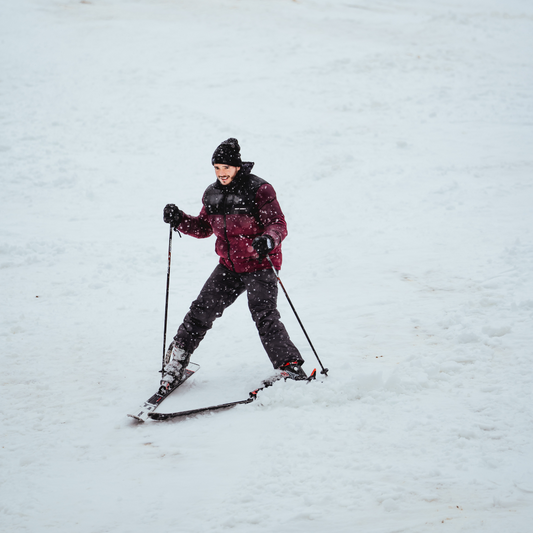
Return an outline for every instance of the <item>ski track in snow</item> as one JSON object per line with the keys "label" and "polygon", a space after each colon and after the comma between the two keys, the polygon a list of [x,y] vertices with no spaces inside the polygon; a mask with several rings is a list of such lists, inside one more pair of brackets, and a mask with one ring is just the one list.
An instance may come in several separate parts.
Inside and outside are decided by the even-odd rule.
{"label": "ski track in snow", "polygon": [[[21,532],[142,533],[155,530],[194,533],[202,531],[423,533],[431,531],[529,533],[533,519],[532,400],[533,237],[532,77],[533,7],[524,0],[409,1],[257,0],[87,0],[23,0],[0,5],[0,200],[1,378],[0,530]],[[256,162],[255,172],[274,184],[289,224],[282,279],[330,375],[310,384],[286,382],[262,391],[254,404],[183,420],[137,425],[125,416],[156,389],[160,364],[168,230],[161,220],[163,206],[172,201],[191,214],[199,212],[202,192],[214,178],[209,159],[216,145],[231,135],[239,138],[244,158]],[[219,320],[192,359],[203,368],[166,402],[160,411],[174,411],[243,398],[272,372],[242,298]],[[169,330],[171,335],[216,263],[212,241],[175,237],[173,250]],[[280,311],[310,370],[317,364],[281,292]]]}

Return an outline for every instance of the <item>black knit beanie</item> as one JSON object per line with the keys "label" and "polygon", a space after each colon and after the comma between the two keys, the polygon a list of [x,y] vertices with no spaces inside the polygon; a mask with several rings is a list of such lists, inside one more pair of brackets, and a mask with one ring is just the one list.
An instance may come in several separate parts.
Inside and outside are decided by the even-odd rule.
{"label": "black knit beanie", "polygon": [[229,138],[219,145],[213,154],[212,159],[212,164],[223,164],[238,167],[242,166],[240,151],[240,147],[237,139],[233,138]]}

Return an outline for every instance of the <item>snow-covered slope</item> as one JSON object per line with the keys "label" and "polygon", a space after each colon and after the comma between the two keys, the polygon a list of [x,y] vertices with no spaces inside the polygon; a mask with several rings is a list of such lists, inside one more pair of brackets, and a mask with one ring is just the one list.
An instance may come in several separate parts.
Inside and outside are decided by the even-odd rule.
{"label": "snow-covered slope", "polygon": [[[533,7],[526,0],[388,0],[158,0],[21,0],[0,5],[0,201],[1,379],[0,524],[2,531],[115,532],[393,532],[464,531],[528,533],[533,519],[532,395],[533,241],[533,68]],[[244,159],[256,161],[255,172],[275,186],[289,225],[282,279],[331,376],[313,384],[281,383],[263,392],[257,402],[225,412],[179,421],[136,425],[125,415],[157,388],[161,354],[168,237],[161,210],[169,201],[196,215],[204,188],[215,179],[209,160],[217,144],[231,135],[240,139]],[[242,298],[220,319],[193,358],[203,368],[162,409],[171,411],[242,398],[271,372]],[[212,240],[174,239],[169,329],[173,332],[216,262]],[[312,369],[317,364],[285,300],[279,295],[284,321]]]}

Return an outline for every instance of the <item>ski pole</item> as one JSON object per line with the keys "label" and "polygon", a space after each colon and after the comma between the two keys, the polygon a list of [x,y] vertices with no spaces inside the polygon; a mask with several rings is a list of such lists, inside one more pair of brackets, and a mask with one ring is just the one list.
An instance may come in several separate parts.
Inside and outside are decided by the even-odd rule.
{"label": "ski pole", "polygon": [[170,225],[169,239],[168,254],[168,260],[167,281],[166,288],[165,311],[164,324],[163,343],[163,347],[162,366],[161,373],[164,373],[166,350],[166,342],[167,324],[168,312],[169,292],[171,265],[172,239],[173,230],[172,225]]}
{"label": "ski pole", "polygon": [[306,331],[286,290],[270,257],[267,254],[267,258],[286,297],[290,306],[294,313],[304,333],[319,364],[322,369],[321,373],[327,375],[329,369],[325,368],[324,367],[310,339]]}

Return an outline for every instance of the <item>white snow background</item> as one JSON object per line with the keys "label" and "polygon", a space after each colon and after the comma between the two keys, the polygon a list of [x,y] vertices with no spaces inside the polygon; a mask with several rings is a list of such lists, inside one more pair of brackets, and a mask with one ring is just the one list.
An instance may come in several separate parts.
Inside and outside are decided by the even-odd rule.
{"label": "white snow background", "polygon": [[[0,171],[1,381],[0,530],[7,532],[351,532],[374,533],[447,531],[527,533],[533,531],[532,387],[533,317],[533,4],[525,0],[86,0],[4,0],[0,5]],[[215,178],[209,159],[217,145],[231,135],[240,140],[244,160],[256,161],[254,172],[274,185],[289,225],[281,277],[330,375],[311,384],[283,382],[261,393],[257,402],[227,411],[173,421],[138,425],[126,416],[157,389],[161,361],[168,237],[161,210],[170,201],[197,215],[203,191]],[[163,413],[243,398],[272,372],[242,298],[220,319],[193,357],[202,370],[160,408]],[[174,235],[172,261],[169,338],[215,265],[214,241]],[[285,324],[304,355],[308,372],[318,365],[281,291],[279,303]]]}

